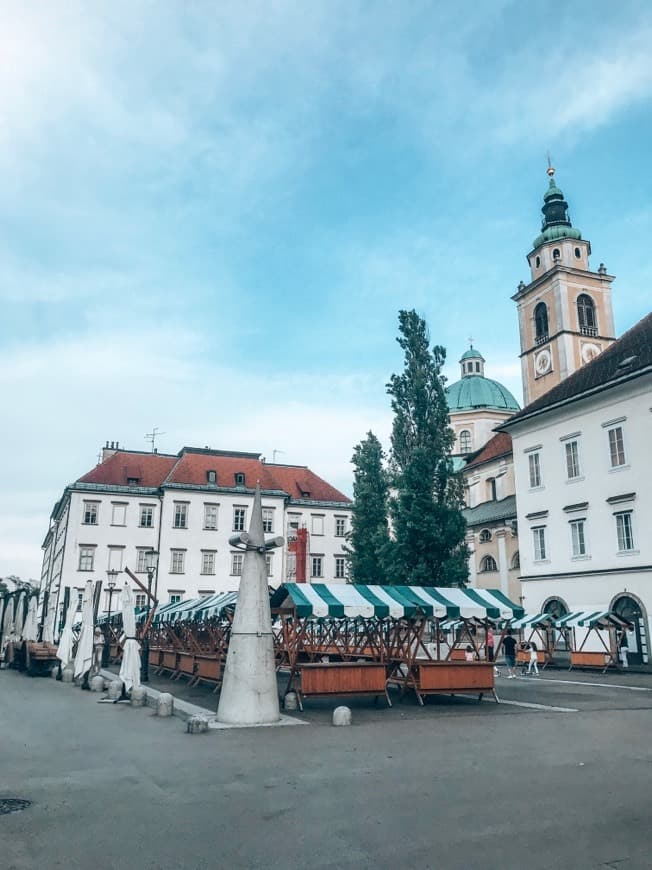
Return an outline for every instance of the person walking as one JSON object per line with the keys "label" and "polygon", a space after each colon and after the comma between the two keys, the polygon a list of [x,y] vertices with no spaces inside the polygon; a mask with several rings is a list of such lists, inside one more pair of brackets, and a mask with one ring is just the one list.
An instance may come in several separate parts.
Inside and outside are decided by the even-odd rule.
{"label": "person walking", "polygon": [[627,633],[626,629],[623,629],[621,635],[619,646],[619,650],[620,654],[621,664],[623,668],[628,668],[628,644]]}
{"label": "person walking", "polygon": [[527,673],[530,674],[534,671],[534,674],[538,675],[538,656],[536,643],[534,641],[530,641],[529,646],[529,660]]}
{"label": "person walking", "polygon": [[486,638],[485,647],[486,657],[487,661],[492,662],[494,661],[494,652],[495,640],[493,631],[491,626],[487,626],[486,633]]}
{"label": "person walking", "polygon": [[507,671],[507,678],[510,679],[515,678],[516,650],[517,643],[514,637],[513,637],[511,629],[509,629],[503,642],[505,660],[505,664]]}

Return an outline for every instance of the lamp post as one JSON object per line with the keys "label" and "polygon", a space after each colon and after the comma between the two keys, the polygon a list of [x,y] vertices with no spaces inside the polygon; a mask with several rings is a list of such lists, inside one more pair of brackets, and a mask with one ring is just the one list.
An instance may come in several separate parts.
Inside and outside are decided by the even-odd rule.
{"label": "lamp post", "polygon": [[153,549],[145,552],[145,559],[148,581],[148,593],[146,609],[145,625],[146,629],[142,638],[141,647],[141,682],[146,684],[149,680],[149,619],[151,607],[151,594],[152,584],[157,567],[159,552]]}
{"label": "lamp post", "polygon": [[114,593],[116,584],[116,579],[119,572],[115,569],[111,569],[107,571],[108,580],[107,587],[109,597],[107,623],[107,629],[105,635],[105,643],[102,656],[102,667],[108,667],[110,663],[111,633],[111,627],[110,623],[112,606],[112,597]]}

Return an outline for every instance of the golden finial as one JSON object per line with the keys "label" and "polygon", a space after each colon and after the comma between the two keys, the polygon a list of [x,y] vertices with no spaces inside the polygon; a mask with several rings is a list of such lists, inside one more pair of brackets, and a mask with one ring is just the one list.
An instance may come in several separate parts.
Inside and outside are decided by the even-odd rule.
{"label": "golden finial", "polygon": [[547,162],[548,164],[547,173],[551,179],[554,175],[555,174],[555,170],[551,163],[551,158],[550,153],[551,152],[547,151]]}

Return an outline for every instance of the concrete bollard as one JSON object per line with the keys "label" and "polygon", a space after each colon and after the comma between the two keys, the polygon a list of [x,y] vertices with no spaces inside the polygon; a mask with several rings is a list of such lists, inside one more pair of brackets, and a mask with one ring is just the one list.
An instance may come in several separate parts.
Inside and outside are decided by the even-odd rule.
{"label": "concrete bollard", "polygon": [[189,717],[186,724],[187,726],[187,733],[194,734],[204,733],[208,731],[208,721],[204,716],[194,715]]}
{"label": "concrete bollard", "polygon": [[352,714],[350,708],[344,706],[340,706],[334,709],[332,722],[333,726],[347,726],[352,724]]}
{"label": "concrete bollard", "polygon": [[284,709],[287,711],[296,711],[298,708],[298,699],[296,693],[290,692],[285,695],[284,702]]}
{"label": "concrete bollard", "polygon": [[141,686],[133,686],[130,697],[130,702],[132,707],[141,707],[145,705],[147,696],[145,688]]}
{"label": "concrete bollard", "polygon": [[157,702],[156,715],[160,717],[167,717],[172,716],[173,710],[173,696],[169,693],[161,693]]}
{"label": "concrete bollard", "polygon": [[108,688],[108,697],[110,700],[117,701],[122,697],[123,683],[121,679],[115,679],[110,682]]}
{"label": "concrete bollard", "polygon": [[62,682],[72,684],[74,679],[74,674],[72,666],[68,667],[67,665],[62,671]]}
{"label": "concrete bollard", "polygon": [[92,692],[103,692],[105,687],[104,680],[100,675],[96,675],[91,678],[90,683],[90,688]]}
{"label": "concrete bollard", "polygon": [[50,676],[54,679],[56,680],[58,678],[59,670],[59,665],[54,665],[51,670],[50,672]]}

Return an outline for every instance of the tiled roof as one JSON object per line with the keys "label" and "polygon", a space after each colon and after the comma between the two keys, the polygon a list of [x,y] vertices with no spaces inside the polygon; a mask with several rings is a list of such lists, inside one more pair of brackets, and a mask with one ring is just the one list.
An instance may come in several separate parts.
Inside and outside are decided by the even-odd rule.
{"label": "tiled roof", "polygon": [[466,521],[469,526],[475,526],[501,520],[507,519],[516,518],[516,497],[513,494],[499,501],[490,501],[484,502],[472,508],[468,508],[463,511],[463,515]]}
{"label": "tiled roof", "polygon": [[650,313],[599,355],[567,378],[540,398],[532,402],[502,425],[500,429],[507,429],[517,422],[544,411],[556,405],[568,402],[593,392],[597,392],[638,376],[652,367],[652,313]]}
{"label": "tiled roof", "polygon": [[488,441],[485,445],[464,468],[467,469],[479,466],[494,459],[512,454],[512,440],[510,434],[503,432],[499,432]]}
{"label": "tiled roof", "polygon": [[138,486],[159,487],[167,484],[197,486],[206,486],[208,482],[208,471],[216,471],[216,487],[221,488],[236,488],[236,474],[244,474],[244,488],[253,489],[259,480],[262,491],[281,491],[287,493],[291,498],[322,502],[339,502],[349,505],[350,499],[306,467],[263,463],[257,454],[202,449],[184,448],[178,456],[139,453],[120,450],[93,470],[79,479],[78,483],[89,483],[126,486],[129,479],[138,479]]}

